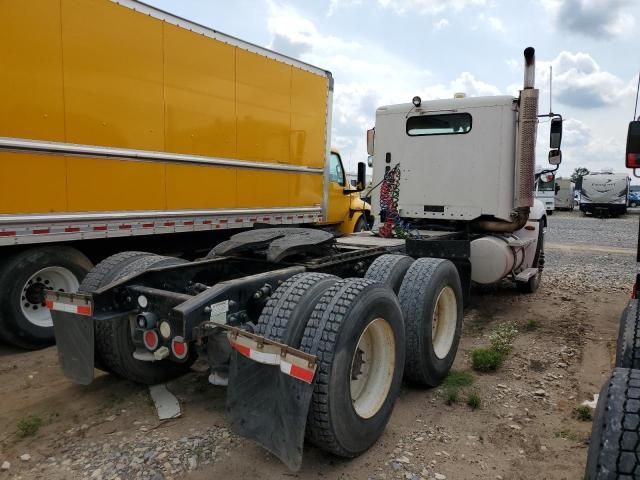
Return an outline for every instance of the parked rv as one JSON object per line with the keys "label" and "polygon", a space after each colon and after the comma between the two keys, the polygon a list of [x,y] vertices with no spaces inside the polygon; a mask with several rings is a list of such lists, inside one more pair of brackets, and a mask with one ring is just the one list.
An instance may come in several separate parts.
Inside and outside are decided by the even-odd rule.
{"label": "parked rv", "polygon": [[557,177],[556,181],[554,202],[556,210],[566,210],[573,211],[575,204],[575,184],[568,178]]}
{"label": "parked rv", "polygon": [[591,173],[583,177],[580,200],[580,210],[586,214],[591,214],[611,216],[626,214],[629,194],[630,177],[624,173],[601,172],[599,173]]}

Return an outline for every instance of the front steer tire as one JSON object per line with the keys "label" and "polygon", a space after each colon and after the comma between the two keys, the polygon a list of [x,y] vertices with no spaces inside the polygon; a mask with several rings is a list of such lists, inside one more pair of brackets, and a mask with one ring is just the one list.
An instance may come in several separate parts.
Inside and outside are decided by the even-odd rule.
{"label": "front steer tire", "polygon": [[585,479],[590,480],[610,480],[617,479],[628,480],[640,478],[640,371],[630,369],[616,368],[600,393],[593,423],[592,433],[588,452]]}
{"label": "front steer tire", "polygon": [[[406,332],[406,345],[405,379],[414,384],[433,387],[441,384],[451,368],[456,355],[461,333],[463,320],[463,298],[460,278],[457,270],[453,263],[447,260],[431,258],[420,258],[413,263],[405,275],[398,297],[403,310]],[[434,318],[437,322],[434,327]]]}
{"label": "front steer tire", "polygon": [[[187,361],[179,363],[167,359],[151,362],[134,359],[133,354],[136,348],[132,340],[130,324],[128,316],[123,316],[111,320],[95,321],[95,335],[96,367],[137,383],[152,385],[165,382],[188,372],[196,357],[195,349],[191,349]],[[183,264],[188,262],[181,259],[140,252],[123,252],[107,258],[95,267],[80,287],[80,291],[90,293],[103,286],[128,276],[141,273],[146,270],[151,268]]]}
{"label": "front steer tire", "polygon": [[[404,330],[402,314],[397,298],[389,288],[366,279],[345,279],[337,282],[323,295],[311,315],[302,340],[301,350],[317,356],[317,367],[311,404],[308,414],[306,432],[307,438],[319,448],[335,455],[348,458],[357,456],[371,447],[383,432],[391,414],[401,384],[405,350]],[[362,337],[375,331],[388,340],[389,349],[379,350],[380,356],[376,358],[374,349],[368,350],[372,355],[368,356],[360,350]],[[361,361],[360,367],[367,369],[367,361],[371,367],[365,377],[359,367],[355,375],[366,380],[357,399],[352,399],[353,376],[356,353]],[[369,408],[365,413],[357,411],[358,405]],[[379,347],[384,344],[371,340]],[[377,399],[369,403],[363,402],[370,399]],[[388,361],[380,362],[384,357]]]}

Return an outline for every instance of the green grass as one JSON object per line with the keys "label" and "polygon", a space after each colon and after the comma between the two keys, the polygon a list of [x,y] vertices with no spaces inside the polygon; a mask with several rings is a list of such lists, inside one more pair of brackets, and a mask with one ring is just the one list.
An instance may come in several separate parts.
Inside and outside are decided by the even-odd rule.
{"label": "green grass", "polygon": [[472,350],[471,355],[473,369],[480,372],[486,372],[495,371],[502,365],[505,354],[504,354],[492,347],[488,348],[481,347]]}
{"label": "green grass", "polygon": [[453,387],[451,388],[447,388],[445,392],[445,402],[447,405],[451,405],[458,402],[459,398],[459,392],[457,388]]}
{"label": "green grass", "polygon": [[529,319],[525,325],[524,329],[529,332],[537,330],[539,327],[539,322],[533,319]]}
{"label": "green grass", "polygon": [[34,416],[21,417],[17,423],[17,433],[18,437],[22,438],[35,435],[41,426],[43,422],[41,418],[34,415]]}
{"label": "green grass", "polygon": [[554,432],[554,436],[557,438],[563,438],[569,440],[576,441],[578,436],[574,433],[570,431],[566,430],[562,430],[560,431]]}
{"label": "green grass", "polygon": [[473,410],[480,408],[481,404],[481,399],[478,393],[476,392],[470,392],[467,398],[467,405]]}
{"label": "green grass", "polygon": [[518,332],[516,325],[512,322],[506,322],[497,326],[493,333],[490,336],[491,348],[497,352],[504,356],[508,355],[512,349],[512,344]]}
{"label": "green grass", "polygon": [[592,419],[592,413],[591,408],[585,405],[581,405],[576,407],[575,407],[573,411],[574,416],[579,420],[584,421],[591,421]]}
{"label": "green grass", "polygon": [[472,385],[474,380],[472,373],[467,371],[461,371],[451,370],[444,382],[445,386],[449,387],[456,388],[466,387]]}

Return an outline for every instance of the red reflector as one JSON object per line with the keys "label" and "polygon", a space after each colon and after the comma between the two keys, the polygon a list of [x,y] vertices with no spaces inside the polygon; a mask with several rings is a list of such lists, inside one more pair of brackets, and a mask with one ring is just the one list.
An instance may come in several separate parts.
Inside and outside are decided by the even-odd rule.
{"label": "red reflector", "polygon": [[150,350],[155,350],[158,346],[159,341],[157,333],[153,330],[146,330],[143,335],[143,341],[146,348]]}
{"label": "red reflector", "polygon": [[4,232],[0,232],[0,237],[16,236],[16,232],[14,231],[2,231]]}
{"label": "red reflector", "polygon": [[81,315],[91,316],[92,312],[91,306],[87,305],[78,305],[77,308],[77,313]]}
{"label": "red reflector", "polygon": [[172,352],[176,358],[180,359],[184,359],[187,355],[188,350],[188,346],[181,337],[176,337],[172,340],[171,349],[172,347]]}
{"label": "red reflector", "polygon": [[175,226],[175,222],[165,222],[164,225],[165,226],[169,227],[174,226]]}
{"label": "red reflector", "polygon": [[33,229],[32,232],[34,234],[47,234],[49,233],[49,229],[47,228],[45,229]]}
{"label": "red reflector", "polygon": [[531,225],[527,225],[524,227],[525,229],[526,230],[532,231],[535,230],[535,227]]}
{"label": "red reflector", "polygon": [[66,227],[64,231],[67,233],[79,232],[80,230],[80,228],[78,227]]}
{"label": "red reflector", "polygon": [[183,225],[188,226],[190,226],[194,224],[194,222],[192,221],[185,221],[184,220]]}
{"label": "red reflector", "polygon": [[123,224],[119,226],[119,229],[123,230],[130,229],[133,227],[129,224]]}
{"label": "red reflector", "polygon": [[94,226],[93,229],[95,231],[105,231],[107,230],[107,226],[105,225],[101,226]]}
{"label": "red reflector", "polygon": [[154,227],[154,223],[143,223],[142,226],[144,228],[152,228]]}

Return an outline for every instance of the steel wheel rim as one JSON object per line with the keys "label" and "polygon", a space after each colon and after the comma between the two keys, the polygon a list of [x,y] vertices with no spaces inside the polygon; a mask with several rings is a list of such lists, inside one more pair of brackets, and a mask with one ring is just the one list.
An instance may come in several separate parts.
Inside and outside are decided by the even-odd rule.
{"label": "steel wheel rim", "polygon": [[21,296],[20,303],[22,313],[28,322],[36,326],[44,328],[49,328],[53,326],[51,315],[44,302],[44,291],[49,290],[64,292],[76,292],[79,286],[79,281],[75,274],[66,268],[58,266],[52,266],[39,270],[28,278],[21,290]]}
{"label": "steel wheel rim", "polygon": [[454,341],[457,323],[457,303],[455,293],[451,287],[445,286],[440,292],[436,300],[432,320],[432,328],[431,337],[434,354],[439,359],[444,359],[449,353]]}
{"label": "steel wheel rim", "polygon": [[376,318],[367,325],[360,337],[352,358],[350,374],[350,393],[353,407],[358,416],[365,419],[373,417],[382,407],[388,396],[391,386],[395,369],[395,357],[396,351],[395,338],[390,324],[384,318]]}

